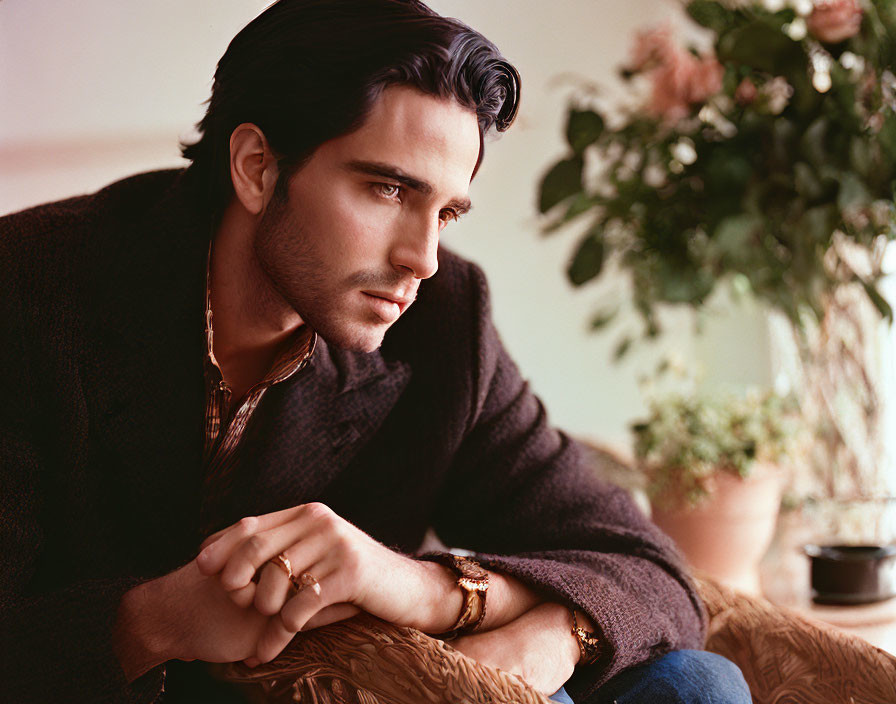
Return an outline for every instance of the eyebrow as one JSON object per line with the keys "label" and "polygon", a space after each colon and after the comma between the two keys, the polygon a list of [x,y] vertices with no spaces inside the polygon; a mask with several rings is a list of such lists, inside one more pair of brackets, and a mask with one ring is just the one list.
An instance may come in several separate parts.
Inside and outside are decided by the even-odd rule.
{"label": "eyebrow", "polygon": [[[415,177],[408,174],[398,167],[384,162],[374,162],[354,160],[349,162],[344,166],[349,170],[396,181],[407,187],[424,195],[430,195],[434,190],[433,186],[426,181]],[[473,205],[468,197],[454,198],[446,203],[446,207],[454,208],[460,215],[470,211]]]}

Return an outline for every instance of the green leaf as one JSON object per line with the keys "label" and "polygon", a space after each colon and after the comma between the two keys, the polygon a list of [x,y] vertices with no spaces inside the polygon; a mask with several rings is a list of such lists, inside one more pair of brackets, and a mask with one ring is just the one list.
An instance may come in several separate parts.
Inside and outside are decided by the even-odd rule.
{"label": "green leaf", "polygon": [[881,145],[890,161],[892,162],[896,161],[896,113],[891,110],[888,112],[881,130],[878,136]]}
{"label": "green leaf", "polygon": [[630,337],[626,337],[619,342],[616,346],[613,353],[613,362],[620,362],[624,356],[625,357],[630,350],[634,340]]}
{"label": "green leaf", "polygon": [[705,162],[706,174],[706,188],[716,194],[739,192],[745,188],[753,174],[753,167],[748,157],[732,149],[714,149]]}
{"label": "green leaf", "polygon": [[602,227],[597,226],[589,229],[580,243],[567,271],[569,280],[576,286],[580,286],[599,275],[603,266],[605,250],[602,235]]}
{"label": "green leaf", "polygon": [[892,324],[894,315],[892,308],[873,283],[862,281],[862,284],[869,298],[885,320]]}
{"label": "green leaf", "polygon": [[828,163],[828,152],[826,147],[826,143],[829,125],[829,121],[826,117],[822,116],[813,121],[806,129],[802,137],[800,144],[802,152],[810,163],[816,167],[819,168]]}
{"label": "green leaf", "polygon": [[601,311],[593,317],[590,324],[592,330],[599,330],[604,328],[608,325],[615,319],[621,309],[617,306],[616,308]]}
{"label": "green leaf", "polygon": [[563,217],[563,222],[568,222],[591,209],[593,207],[602,203],[602,198],[588,196],[582,191],[572,200]]}
{"label": "green leaf", "polygon": [[674,303],[694,304],[701,300],[704,293],[704,285],[695,275],[693,270],[687,271],[670,263],[663,262],[657,272],[661,295],[663,300]]}
{"label": "green leaf", "polygon": [[686,11],[694,21],[703,26],[718,32],[722,31],[729,23],[730,19],[729,12],[716,0],[695,0],[687,4]]}
{"label": "green leaf", "polygon": [[[595,207],[605,203],[605,199],[599,196],[590,196],[583,192],[580,192],[572,197],[565,211],[561,216],[554,218],[541,229],[544,234],[549,234],[558,231],[571,221]],[[597,221],[603,223],[605,219],[601,218]]]}
{"label": "green leaf", "polygon": [[713,239],[716,247],[727,259],[735,261],[742,260],[751,253],[759,240],[757,235],[763,224],[762,217],[748,212],[724,218],[716,228],[713,234]]}
{"label": "green leaf", "polygon": [[849,164],[852,169],[867,179],[873,168],[875,157],[875,153],[873,149],[873,143],[866,138],[860,137],[853,137],[849,146]]}
{"label": "green leaf", "polygon": [[807,200],[812,201],[819,199],[824,192],[821,180],[816,169],[803,162],[798,162],[794,164],[794,181],[797,192]]}
{"label": "green leaf", "polygon": [[557,162],[547,173],[544,177],[541,184],[539,203],[539,211],[544,214],[561,202],[582,190],[582,178],[583,160],[580,155]]}
{"label": "green leaf", "polygon": [[844,172],[841,177],[840,182],[840,188],[837,200],[838,207],[843,210],[866,207],[873,201],[872,197],[865,185],[854,173],[848,172]]}
{"label": "green leaf", "polygon": [[[839,214],[836,208],[830,205],[825,205],[807,209],[800,218],[796,226],[798,231],[804,239],[801,244],[807,253],[812,249],[811,243],[826,243],[830,240],[832,233],[838,224]],[[796,269],[800,261],[798,257],[793,264]]]}
{"label": "green leaf", "polygon": [[567,140],[570,146],[576,154],[580,154],[589,146],[599,139],[604,129],[604,120],[600,115],[591,110],[582,110],[570,109],[566,133]]}
{"label": "green leaf", "polygon": [[806,67],[807,59],[799,43],[793,41],[777,27],[763,21],[756,21],[735,29],[720,37],[717,48],[719,60],[724,63],[729,61],[749,66],[756,70],[763,71],[777,75]]}

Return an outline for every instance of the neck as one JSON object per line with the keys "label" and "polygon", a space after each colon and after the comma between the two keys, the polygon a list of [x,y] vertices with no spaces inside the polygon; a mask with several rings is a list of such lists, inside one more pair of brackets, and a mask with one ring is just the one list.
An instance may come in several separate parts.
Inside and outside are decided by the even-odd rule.
{"label": "neck", "polygon": [[215,356],[222,367],[235,360],[271,356],[287,341],[304,322],[295,311],[271,286],[255,255],[252,240],[259,218],[250,214],[236,201],[229,205],[215,234],[211,260],[211,304],[213,313],[214,347]]}

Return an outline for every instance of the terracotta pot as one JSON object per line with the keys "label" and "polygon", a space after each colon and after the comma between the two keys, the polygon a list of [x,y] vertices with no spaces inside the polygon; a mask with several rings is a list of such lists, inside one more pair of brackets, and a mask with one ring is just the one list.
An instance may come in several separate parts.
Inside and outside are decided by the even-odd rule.
{"label": "terracotta pot", "polygon": [[657,505],[652,507],[653,521],[676,542],[691,566],[726,585],[750,594],[760,594],[759,563],[770,544],[773,536],[780,503],[781,487],[780,473],[772,467],[760,466],[745,480],[727,472],[719,472],[709,498],[698,506],[678,509],[671,509]]}

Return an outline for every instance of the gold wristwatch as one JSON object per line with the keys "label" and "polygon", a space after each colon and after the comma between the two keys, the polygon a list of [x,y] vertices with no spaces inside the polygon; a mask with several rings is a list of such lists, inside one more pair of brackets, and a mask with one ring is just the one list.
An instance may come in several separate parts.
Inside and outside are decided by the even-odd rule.
{"label": "gold wristwatch", "polygon": [[592,632],[586,630],[578,625],[575,607],[570,607],[573,621],[572,634],[576,638],[580,651],[580,660],[578,664],[583,665],[588,665],[592,664],[598,660],[602,651],[600,639]]}
{"label": "gold wristwatch", "polygon": [[445,633],[438,635],[447,641],[460,635],[473,632],[479,627],[485,618],[486,608],[486,595],[488,587],[488,572],[476,561],[466,557],[447,553],[436,552],[422,555],[420,559],[435,562],[451,569],[458,577],[456,584],[463,592],[463,602],[460,614],[455,624]]}

